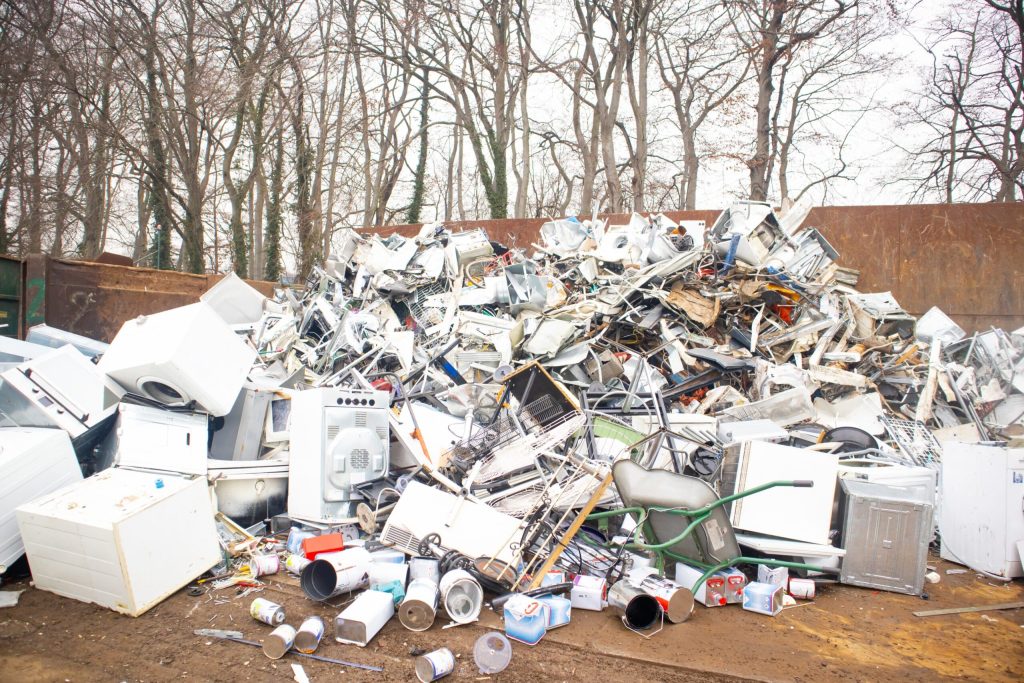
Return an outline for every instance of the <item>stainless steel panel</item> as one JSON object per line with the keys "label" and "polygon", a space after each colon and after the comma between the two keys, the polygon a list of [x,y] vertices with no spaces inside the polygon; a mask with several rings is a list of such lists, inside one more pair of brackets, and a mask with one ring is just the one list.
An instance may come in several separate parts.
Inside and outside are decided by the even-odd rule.
{"label": "stainless steel panel", "polygon": [[866,482],[842,480],[842,486],[847,498],[843,542],[846,551],[840,579],[843,583],[889,591],[917,595],[922,593],[926,568],[928,544],[931,536],[933,505],[920,499],[915,491]]}

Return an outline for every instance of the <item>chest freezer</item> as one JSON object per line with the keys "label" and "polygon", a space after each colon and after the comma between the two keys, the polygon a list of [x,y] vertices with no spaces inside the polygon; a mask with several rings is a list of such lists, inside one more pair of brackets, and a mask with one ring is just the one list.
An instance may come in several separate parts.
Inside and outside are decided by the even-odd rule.
{"label": "chest freezer", "polygon": [[86,454],[104,434],[114,415],[123,390],[74,347],[65,346],[39,356],[3,373],[0,377],[0,413],[4,414],[9,422],[22,427],[51,427],[65,430],[71,437],[77,452]]}
{"label": "chest freezer", "polygon": [[84,602],[94,603],[133,617],[140,615],[218,563],[221,557],[207,480],[168,472],[136,470],[114,467],[18,507],[17,517],[35,587]]}
{"label": "chest freezer", "polygon": [[82,478],[81,471],[67,433],[58,429],[18,428],[0,428],[0,574],[25,552],[15,515],[15,509],[20,505]]}

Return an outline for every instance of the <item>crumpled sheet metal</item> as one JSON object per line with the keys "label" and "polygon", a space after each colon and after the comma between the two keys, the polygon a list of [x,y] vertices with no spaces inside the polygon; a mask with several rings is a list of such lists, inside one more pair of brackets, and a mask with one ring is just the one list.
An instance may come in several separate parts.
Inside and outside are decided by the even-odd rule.
{"label": "crumpled sheet metal", "polygon": [[[301,293],[283,293],[269,308],[254,337],[264,362],[280,361],[312,386],[371,385],[392,391],[392,480],[409,476],[484,503],[521,521],[516,567],[500,571],[519,580],[556,548],[574,547],[576,567],[561,559],[563,567],[597,574],[630,555],[601,559],[559,534],[586,506],[614,461],[623,458],[696,476],[717,486],[723,449],[716,424],[767,419],[789,434],[790,445],[851,452],[852,443],[825,441],[831,429],[851,428],[865,432],[871,457],[938,467],[941,452],[922,460],[907,445],[908,424],[930,432],[963,434],[968,426],[981,438],[1024,434],[1024,330],[968,336],[936,308],[918,322],[887,292],[862,294],[853,288],[857,273],[841,268],[841,257],[813,226],[802,226],[808,207],[799,205],[780,217],[766,204],[741,202],[723,213],[714,226],[634,214],[625,226],[570,217],[550,221],[541,228],[538,243],[517,249],[490,242],[482,229],[453,234],[439,224],[426,224],[415,238],[344,233],[340,252],[312,274]],[[612,505],[617,498],[612,486],[597,504]]]}

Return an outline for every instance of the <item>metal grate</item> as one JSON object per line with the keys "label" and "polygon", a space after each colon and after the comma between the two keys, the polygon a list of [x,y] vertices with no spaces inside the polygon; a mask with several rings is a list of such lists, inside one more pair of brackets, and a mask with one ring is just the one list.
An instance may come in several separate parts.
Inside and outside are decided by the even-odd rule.
{"label": "metal grate", "polygon": [[370,463],[370,455],[368,450],[364,449],[354,449],[350,452],[351,470],[364,470],[368,468]]}
{"label": "metal grate", "polygon": [[892,440],[896,442],[900,450],[909,461],[916,465],[937,469],[941,466],[942,454],[941,446],[923,422],[908,420],[893,419],[883,415],[880,418]]}

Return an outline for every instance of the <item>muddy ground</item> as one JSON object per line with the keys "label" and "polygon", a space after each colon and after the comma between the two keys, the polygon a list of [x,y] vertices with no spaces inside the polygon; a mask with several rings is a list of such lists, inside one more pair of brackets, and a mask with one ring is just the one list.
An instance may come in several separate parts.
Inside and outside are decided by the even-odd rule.
{"label": "muddy ground", "polygon": [[[194,636],[193,628],[240,629],[248,639],[260,640],[272,629],[250,619],[247,606],[256,595],[238,598],[233,588],[192,597],[183,590],[136,619],[31,588],[27,579],[3,585],[4,590],[25,589],[18,606],[0,610],[0,681],[257,681],[293,681],[290,662],[301,662],[311,681],[414,681],[412,651],[449,647],[460,659],[450,681],[727,681],[743,679],[786,681],[931,681],[943,679],[1017,681],[1024,679],[1024,609],[923,618],[911,615],[918,610],[1024,601],[1024,581],[1003,584],[972,573],[948,575],[944,571],[957,566],[931,558],[943,579],[936,585],[925,584],[929,599],[835,585],[821,587],[815,600],[787,610],[775,618],[744,611],[737,606],[710,609],[699,606],[691,619],[644,639],[624,629],[609,609],[602,613],[574,611],[570,625],[550,632],[535,648],[513,643],[513,663],[503,674],[482,677],[472,662],[472,644],[487,628],[500,628],[500,620],[486,608],[479,623],[447,629],[442,615],[427,633],[408,632],[394,618],[366,649],[334,642],[332,622],[318,655],[383,667],[381,674],[287,656],[278,662],[267,659],[258,648]],[[286,606],[288,622],[297,625],[305,615],[318,614],[331,623],[345,600],[326,605],[307,600],[294,580],[281,574],[260,595]]]}

